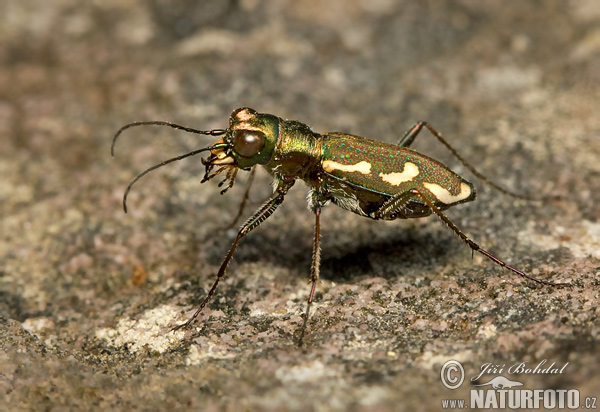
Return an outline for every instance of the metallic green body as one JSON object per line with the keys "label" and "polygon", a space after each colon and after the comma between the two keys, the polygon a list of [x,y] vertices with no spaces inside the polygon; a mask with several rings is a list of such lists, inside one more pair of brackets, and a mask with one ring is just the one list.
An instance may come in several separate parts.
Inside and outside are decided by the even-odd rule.
{"label": "metallic green body", "polygon": [[[228,128],[203,131],[163,121],[136,122],[123,126],[114,136],[111,151],[120,134],[130,127],[144,125],[164,125],[202,135],[223,136],[210,146],[166,160],[137,175],[130,183],[123,197],[123,206],[126,212],[127,194],[135,182],[150,171],[169,163],[204,152],[211,154],[201,162],[206,166],[202,182],[208,181],[220,174],[226,177],[218,186],[225,186],[221,193],[233,186],[238,170],[250,170],[260,164],[274,176],[274,193],[243,224],[217,272],[215,281],[196,312],[188,321],[172,329],[177,330],[192,323],[213,296],[241,239],[271,216],[282,203],[288,191],[298,179],[304,181],[310,189],[308,199],[309,207],[315,217],[315,230],[310,275],[311,287],[299,340],[302,344],[319,275],[320,259],[320,217],[322,207],[331,202],[356,214],[374,219],[389,220],[427,216],[434,213],[475,252],[480,253],[496,264],[530,280],[549,285],[563,285],[533,277],[510,266],[480,247],[463,233],[441,211],[457,204],[474,200],[476,195],[473,185],[437,161],[408,148],[423,128],[427,128],[468,170],[502,192],[511,193],[490,182],[465,161],[427,122],[419,122],[407,132],[397,146],[342,133],[317,134],[304,124],[257,112],[246,107],[232,112]],[[246,200],[250,184],[240,208],[240,215]]]}
{"label": "metallic green body", "polygon": [[[310,187],[309,206],[313,210],[330,202],[357,214],[375,219],[415,218],[430,215],[432,211],[415,191],[428,195],[441,211],[457,204],[474,200],[476,195],[473,185],[437,161],[405,147],[379,142],[356,136],[340,133],[317,134],[304,124],[296,121],[288,121],[269,114],[260,114],[249,108],[242,108],[233,112],[223,141],[228,144],[226,148],[213,150],[211,156],[204,163],[211,165],[226,165],[246,169],[261,164],[275,176],[275,190],[280,187],[290,188],[297,179],[303,180]],[[253,157],[241,157],[235,150],[235,136],[241,132],[264,133],[264,145]],[[400,198],[402,202],[399,208],[391,213],[380,212],[393,198]]]}
{"label": "metallic green body", "polygon": [[[393,196],[415,189],[422,190],[424,183],[434,183],[445,189],[452,195],[460,194],[462,184],[469,185],[470,194],[462,199],[446,203],[436,197],[435,205],[442,210],[454,205],[475,200],[475,190],[473,185],[437,161],[407,148],[381,142],[373,141],[362,137],[340,133],[331,133],[322,136],[322,159],[330,160],[345,166],[355,165],[364,162],[371,165],[369,173],[341,170],[331,170],[324,173],[328,186],[335,186],[334,179],[341,186],[349,186],[360,204],[359,210],[351,210],[369,217]],[[432,210],[415,194],[395,218],[412,218],[430,215]],[[392,183],[384,178],[394,173],[404,173],[408,174],[403,181]],[[413,165],[414,177],[407,169],[406,164]]]}

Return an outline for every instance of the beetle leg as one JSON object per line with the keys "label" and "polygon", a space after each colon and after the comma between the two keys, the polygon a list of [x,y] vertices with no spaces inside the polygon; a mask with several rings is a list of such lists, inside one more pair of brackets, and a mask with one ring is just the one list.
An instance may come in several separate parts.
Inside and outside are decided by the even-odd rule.
{"label": "beetle leg", "polygon": [[439,208],[434,205],[434,198],[425,187],[423,190],[412,189],[410,192],[419,196],[432,211],[457,235],[475,252],[479,252],[498,265],[507,269],[525,278],[542,284],[554,286],[570,286],[570,283],[557,283],[541,279],[534,277],[508,265],[501,260],[490,253],[483,249],[476,243],[470,239],[455,225],[441,212]]}
{"label": "beetle leg", "polygon": [[428,122],[424,121],[419,121],[408,130],[399,142],[397,146],[404,147],[409,147],[414,141],[424,127],[428,129],[432,135],[438,139],[447,149],[451,151],[453,155],[459,159],[464,165],[466,162],[446,141],[442,136],[440,132],[433,128]]}
{"label": "beetle leg", "polygon": [[273,196],[258,209],[241,227],[235,240],[220,267],[215,280],[208,294],[201,304],[199,308],[188,321],[173,328],[172,331],[175,331],[192,323],[206,305],[213,295],[220,281],[225,275],[226,268],[231,260],[239,242],[242,238],[255,228],[259,226],[262,222],[272,215],[277,208],[283,201],[286,193],[293,183],[292,181],[290,184],[280,186]]}
{"label": "beetle leg", "polygon": [[399,147],[409,147],[414,141],[418,135],[422,130],[422,128],[426,125],[431,129],[427,122],[421,121],[410,128],[401,139],[398,144]]}
{"label": "beetle leg", "polygon": [[246,183],[245,191],[236,216],[235,217],[227,228],[229,229],[236,225],[239,219],[243,213],[244,209],[249,198],[249,194],[255,175],[257,167],[251,167],[250,174]]}
{"label": "beetle leg", "polygon": [[307,307],[299,339],[299,346],[302,346],[304,334],[306,329],[311,306],[316,288],[317,281],[319,280],[320,270],[320,222],[321,206],[316,204],[313,208],[315,215],[315,221],[314,240],[312,258],[310,280],[312,284],[311,289],[307,303]]}
{"label": "beetle leg", "polygon": [[409,129],[397,145],[401,147],[409,147],[414,141],[424,127],[428,129],[433,136],[452,153],[452,155],[456,158],[472,173],[479,179],[487,184],[491,187],[500,192],[515,198],[532,201],[539,201],[545,199],[519,194],[508,190],[490,180],[477,170],[458,153],[442,136],[442,134],[435,129],[426,121],[419,121],[410,129]]}
{"label": "beetle leg", "polygon": [[414,194],[409,191],[403,192],[396,195],[387,200],[376,212],[372,213],[371,217],[375,219],[392,220],[396,219],[405,205],[413,198],[414,198]]}

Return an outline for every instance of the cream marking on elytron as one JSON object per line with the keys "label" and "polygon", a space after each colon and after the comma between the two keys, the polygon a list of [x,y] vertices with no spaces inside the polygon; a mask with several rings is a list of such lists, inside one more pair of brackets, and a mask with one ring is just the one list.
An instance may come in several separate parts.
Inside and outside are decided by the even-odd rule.
{"label": "cream marking on elytron", "polygon": [[437,184],[433,183],[423,182],[423,184],[436,198],[436,199],[445,204],[451,204],[463,200],[467,198],[471,195],[471,190],[469,186],[465,183],[461,183],[461,190],[457,195],[453,195],[446,189]]}
{"label": "cream marking on elytron", "polygon": [[402,183],[410,181],[415,177],[419,175],[419,170],[418,166],[410,162],[405,162],[404,168],[402,172],[380,173],[379,175],[383,181],[387,182],[394,186],[398,186]]}
{"label": "cream marking on elytron", "polygon": [[362,161],[353,165],[346,165],[329,160],[322,161],[322,168],[327,172],[331,173],[336,170],[347,172],[357,172],[363,174],[369,174],[371,171],[371,164],[366,161]]}

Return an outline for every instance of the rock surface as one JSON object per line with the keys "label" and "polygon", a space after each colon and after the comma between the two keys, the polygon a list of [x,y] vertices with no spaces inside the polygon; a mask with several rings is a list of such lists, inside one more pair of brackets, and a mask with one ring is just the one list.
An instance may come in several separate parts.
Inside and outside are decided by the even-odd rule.
{"label": "rock surface", "polygon": [[[600,396],[599,332],[600,236],[600,4],[596,1],[496,2],[293,1],[287,0],[101,2],[11,0],[0,3],[0,410],[440,410],[442,399],[469,399],[470,381],[486,363],[498,368],[477,380],[479,384],[501,375],[530,389],[579,389],[581,396]],[[210,144],[212,139],[154,127],[127,131],[110,158],[110,138],[121,125],[136,120],[168,120],[203,129],[226,127],[231,110],[245,106],[309,124],[316,132],[342,131],[393,143],[417,120],[429,120],[459,152],[490,179],[517,192],[545,198],[542,202],[523,202],[491,190],[466,171],[433,137],[424,132],[413,147],[445,162],[478,186],[479,200],[449,210],[446,215],[480,245],[521,270],[543,279],[572,282],[572,288],[539,287],[471,253],[437,218],[376,223],[330,206],[322,214],[322,277],[302,348],[297,345],[307,295],[313,219],[305,204],[306,189],[298,183],[277,213],[242,242],[224,281],[192,329],[171,334],[168,329],[191,315],[205,295],[236,231],[228,228],[241,202],[245,177],[223,197],[214,181],[200,186],[203,168],[198,158],[176,163],[144,177],[131,191],[128,215],[122,213],[120,200],[128,181],[140,171],[167,158]],[[440,380],[442,365],[451,358],[462,363],[466,380],[458,390],[447,389]],[[246,215],[270,193],[270,177],[258,172]],[[509,367],[524,362],[530,368],[542,363],[564,367],[562,373],[508,373]]]}

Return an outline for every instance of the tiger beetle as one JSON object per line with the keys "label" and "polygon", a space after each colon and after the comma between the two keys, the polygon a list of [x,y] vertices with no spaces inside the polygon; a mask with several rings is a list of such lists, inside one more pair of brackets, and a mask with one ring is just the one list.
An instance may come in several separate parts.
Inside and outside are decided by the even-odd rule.
{"label": "tiger beetle", "polygon": [[[270,114],[259,113],[249,108],[239,108],[232,113],[228,128],[203,131],[163,121],[134,122],[123,126],[114,136],[111,148],[113,156],[115,143],[123,131],[134,126],[149,125],[167,126],[197,134],[223,137],[212,145],[164,161],[142,172],[131,181],[123,196],[123,209],[127,212],[126,202],[128,193],[137,180],[149,172],[172,162],[204,152],[210,153],[202,162],[205,172],[202,183],[224,173],[222,194],[232,187],[239,170],[252,171],[251,178],[257,165],[263,166],[274,178],[272,195],[241,227],[218,271],[214,283],[199,308],[188,321],[173,328],[177,330],[192,323],[212,297],[241,239],[272,215],[298,179],[303,180],[309,188],[308,207],[315,215],[315,223],[310,280],[311,285],[300,342],[304,333],[319,276],[320,256],[320,221],[321,209],[330,202],[353,213],[375,220],[388,220],[418,218],[435,214],[475,252],[481,253],[496,264],[532,281],[551,286],[568,285],[536,278],[508,265],[472,241],[451,221],[442,212],[450,207],[475,200],[476,192],[473,185],[441,163],[409,148],[421,131],[426,128],[473,174],[497,190],[515,197],[526,198],[503,189],[491,182],[464,160],[429,123],[422,121],[414,125],[396,145],[376,141],[344,133],[317,134],[303,123],[283,119]],[[241,206],[247,201],[249,185]]]}

